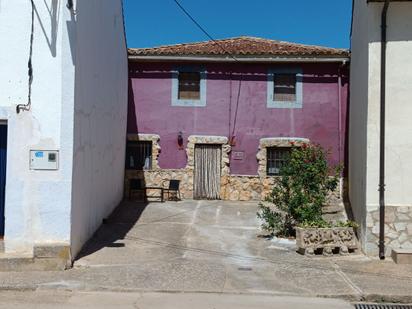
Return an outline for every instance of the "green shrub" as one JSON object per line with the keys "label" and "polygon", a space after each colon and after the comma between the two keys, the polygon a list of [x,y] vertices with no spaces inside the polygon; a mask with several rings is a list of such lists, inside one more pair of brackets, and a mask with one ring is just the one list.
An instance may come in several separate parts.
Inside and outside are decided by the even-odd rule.
{"label": "green shrub", "polygon": [[300,147],[295,147],[292,143],[292,149],[290,155],[280,170],[281,176],[275,178],[273,188],[266,200],[269,204],[265,203],[261,203],[257,214],[258,218],[263,219],[262,228],[270,233],[280,236],[293,236],[295,226],[302,225],[316,227],[327,227],[331,225],[322,218],[322,207],[326,202],[328,193],[336,189],[339,179],[340,167],[330,168],[327,161],[328,153],[319,145],[314,145],[304,144]]}

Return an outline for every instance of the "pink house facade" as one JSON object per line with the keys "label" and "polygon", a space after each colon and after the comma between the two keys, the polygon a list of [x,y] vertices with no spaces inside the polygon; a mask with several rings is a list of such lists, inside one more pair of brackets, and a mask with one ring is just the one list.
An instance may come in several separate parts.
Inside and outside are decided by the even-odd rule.
{"label": "pink house facade", "polygon": [[[131,178],[142,178],[147,185],[159,185],[162,181],[172,179],[180,180],[183,198],[218,198],[230,200],[261,200],[269,191],[274,178],[278,175],[279,167],[292,142],[298,145],[307,142],[319,144],[330,150],[330,164],[343,164],[346,159],[346,136],[348,99],[348,52],[344,50],[245,37],[208,42],[129,50],[129,79],[128,146],[126,161],[126,189]],[[206,167],[212,157],[219,161],[217,166]],[[216,192],[206,192],[209,186]]]}

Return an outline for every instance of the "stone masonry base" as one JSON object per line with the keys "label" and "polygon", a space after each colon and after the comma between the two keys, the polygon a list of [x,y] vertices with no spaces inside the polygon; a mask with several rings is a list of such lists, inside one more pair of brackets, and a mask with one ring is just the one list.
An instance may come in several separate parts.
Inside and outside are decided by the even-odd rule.
{"label": "stone masonry base", "polygon": [[[249,201],[253,200],[257,201],[264,200],[266,196],[270,193],[274,183],[274,177],[245,176],[239,175],[223,175],[221,178],[221,199],[233,201]],[[176,179],[181,181],[180,187],[181,193],[183,199],[193,199],[193,169],[159,169],[157,170],[140,171],[132,170],[126,170],[125,177],[125,197],[128,197],[129,183],[130,179],[136,178],[143,179],[146,186],[162,186],[166,188],[170,179]],[[340,189],[329,196],[328,205],[342,205],[341,191]],[[159,192],[152,191],[154,195]],[[148,191],[148,197],[152,193]]]}
{"label": "stone masonry base", "polygon": [[[180,180],[180,189],[182,198],[187,199],[193,198],[193,190],[195,158],[195,147],[199,144],[208,144],[221,145],[222,149],[221,166],[221,188],[220,195],[223,200],[239,201],[262,200],[271,192],[275,178],[266,176],[267,154],[266,155],[267,147],[289,147],[293,144],[296,146],[311,142],[307,139],[303,138],[288,138],[282,137],[262,138],[259,142],[259,151],[256,157],[258,164],[257,176],[233,175],[230,172],[230,156],[231,148],[228,138],[223,136],[192,135],[188,137],[188,141],[186,149],[187,161],[186,167],[181,169],[161,169],[158,163],[158,157],[161,152],[160,141],[160,136],[156,134],[128,134],[127,139],[130,141],[150,141],[152,144],[152,169],[143,171],[135,170],[126,170],[125,175],[125,197],[128,197],[130,179],[135,178],[143,180],[145,186],[162,187],[166,188],[170,179]],[[330,205],[343,205],[341,197],[342,196],[340,188],[330,196],[328,203]],[[148,196],[153,195],[158,195],[157,190],[147,191]]]}
{"label": "stone masonry base", "polygon": [[4,253],[0,254],[0,271],[49,271],[64,270],[70,268],[72,264],[72,260],[70,250],[70,246],[65,244],[40,244],[33,247],[33,254],[29,256],[25,255],[19,255]]}
{"label": "stone masonry base", "polygon": [[[393,249],[412,249],[412,206],[385,206],[385,244],[386,250],[385,255],[390,256]],[[366,217],[366,241],[364,245],[365,253],[373,255],[377,255],[378,250],[379,232],[379,208],[368,210]]]}

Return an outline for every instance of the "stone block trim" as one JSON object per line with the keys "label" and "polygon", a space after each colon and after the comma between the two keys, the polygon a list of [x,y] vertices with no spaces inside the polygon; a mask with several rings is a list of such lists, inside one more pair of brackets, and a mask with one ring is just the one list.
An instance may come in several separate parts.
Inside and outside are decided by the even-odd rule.
{"label": "stone block trim", "polygon": [[[412,249],[412,206],[385,206],[385,249],[386,247],[385,255],[390,257],[392,249]],[[364,250],[366,254],[376,255],[378,251],[379,231],[379,208],[375,208],[367,211],[366,218],[366,241],[364,245]]]}
{"label": "stone block trim", "polygon": [[259,150],[256,156],[258,163],[258,175],[262,178],[267,177],[266,169],[267,167],[267,147],[291,147],[293,142],[295,146],[300,146],[307,143],[310,143],[310,140],[305,138],[301,138],[271,137],[266,138],[259,139]]}
{"label": "stone block trim", "polygon": [[156,170],[160,168],[158,164],[158,159],[161,149],[159,142],[160,140],[160,136],[156,134],[142,134],[138,133],[140,134],[128,134],[127,136],[127,140],[130,141],[151,141],[152,143],[152,169]]}
{"label": "stone block trim", "polygon": [[[228,143],[228,138],[223,136],[214,136],[192,135],[188,137],[188,141],[186,149],[187,157],[187,164],[185,168],[181,169],[161,169],[158,164],[158,156],[160,152],[160,147],[159,143],[160,139],[159,135],[153,134],[128,134],[128,140],[152,141],[152,169],[143,171],[135,170],[126,170],[125,175],[125,195],[127,196],[129,189],[129,180],[135,178],[144,179],[146,186],[160,186],[167,187],[169,179],[176,179],[181,181],[180,187],[182,198],[193,198],[194,159],[194,150],[196,144],[215,144],[222,145],[222,168],[221,172],[222,182],[230,174],[229,155],[231,147]],[[221,191],[221,196],[225,195],[225,188],[222,184]],[[148,196],[150,196],[152,192],[148,191]]]}
{"label": "stone block trim", "polygon": [[223,176],[222,178],[221,184],[222,188],[222,193],[221,198],[225,200],[238,201],[247,201],[254,200],[258,201],[263,200],[270,191],[273,183],[274,178],[272,177],[261,178],[257,176],[231,175]]}
{"label": "stone block trim", "polygon": [[[188,169],[160,169],[156,170],[148,170],[144,171],[132,170],[126,170],[125,175],[125,196],[128,197],[129,187],[129,180],[134,178],[143,179],[146,186],[162,186],[166,188],[170,179],[176,179],[181,181],[180,185],[181,197],[184,199],[189,199],[193,198],[193,171],[190,172]],[[158,194],[158,192],[152,192],[148,189],[147,194],[150,198],[151,195]]]}
{"label": "stone block trim", "polygon": [[[221,197],[223,200],[240,201],[249,201],[253,200],[257,201],[264,200],[267,195],[271,192],[274,183],[275,177],[268,177],[262,178],[258,176],[232,175],[223,175],[221,179]],[[134,170],[126,170],[125,175],[125,192],[127,197],[129,186],[129,180],[135,178],[144,179],[146,186],[162,186],[166,187],[169,179],[176,179],[181,181],[180,187],[182,198],[188,199],[193,198],[193,169],[163,169],[142,171]],[[340,214],[344,212],[342,200],[338,197],[340,194],[340,189],[330,195],[328,199],[328,205],[333,205],[340,209],[336,212]],[[148,194],[150,197],[151,193],[149,190]]]}
{"label": "stone block trim", "polygon": [[[257,176],[235,175],[229,175],[222,178],[221,186],[224,189],[221,197],[225,200],[239,201],[246,201],[255,200],[257,201],[264,200],[272,190],[276,176],[263,177]],[[330,214],[336,214],[340,215],[338,219],[345,220],[346,216],[343,203],[341,196],[341,188],[339,187],[335,191],[329,194],[325,208]],[[334,215],[332,220],[336,219]],[[332,206],[335,209],[331,209]]]}
{"label": "stone block trim", "polygon": [[197,144],[213,144],[222,145],[222,158],[221,165],[222,171],[221,169],[222,176],[229,175],[230,173],[230,162],[229,155],[231,151],[231,147],[228,143],[228,138],[224,136],[210,136],[196,135],[192,135],[188,137],[188,142],[186,150],[187,154],[187,164],[186,168],[193,171],[195,162],[194,153],[196,143]]}
{"label": "stone block trim", "polygon": [[[195,148],[196,144],[205,144],[222,145],[221,170],[221,183],[223,182],[225,177],[230,174],[230,162],[229,155],[231,151],[231,147],[228,143],[228,138],[224,136],[210,136],[196,135],[192,135],[188,137],[188,142],[186,150],[187,154],[187,164],[186,168],[190,174],[191,178],[192,189],[191,196],[193,197],[193,176],[195,161]],[[225,194],[225,186],[221,185],[220,193],[221,197]]]}
{"label": "stone block trim", "polygon": [[[143,171],[135,170],[126,170],[125,175],[125,196],[128,197],[129,185],[129,180],[134,178],[143,179],[146,186],[162,186],[166,188],[170,179],[175,179],[180,180],[180,188],[182,198],[189,199],[193,198],[194,164],[194,150],[196,144],[215,144],[222,145],[221,199],[235,201],[249,201],[253,200],[258,201],[264,200],[267,195],[271,192],[276,176],[266,176],[266,147],[276,146],[283,147],[290,147],[292,141],[297,145],[310,142],[308,139],[290,138],[267,138],[261,139],[259,156],[264,156],[262,163],[264,174],[252,176],[244,175],[230,175],[230,162],[229,155],[232,147],[228,144],[228,138],[223,136],[213,136],[193,135],[188,137],[188,143],[186,148],[187,158],[187,164],[185,168],[179,169],[160,169],[157,160],[160,150],[159,143],[160,139],[159,135],[153,134],[128,134],[128,140],[152,141],[152,169]],[[333,205],[342,205],[340,190],[336,190],[328,199],[328,204]],[[158,194],[158,192],[147,191],[148,196]]]}

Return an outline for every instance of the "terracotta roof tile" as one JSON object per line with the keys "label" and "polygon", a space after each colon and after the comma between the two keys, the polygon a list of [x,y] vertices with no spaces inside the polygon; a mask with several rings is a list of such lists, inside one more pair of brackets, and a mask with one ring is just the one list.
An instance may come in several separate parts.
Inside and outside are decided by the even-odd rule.
{"label": "terracotta roof tile", "polygon": [[245,57],[249,56],[260,57],[288,57],[295,56],[312,57],[316,56],[349,57],[349,52],[345,49],[340,49],[317,46],[299,44],[289,42],[242,36],[233,38],[217,40],[217,44],[213,41],[209,41],[172,45],[168,45],[150,48],[133,48],[129,49],[129,55],[142,56],[227,56],[229,55]]}

